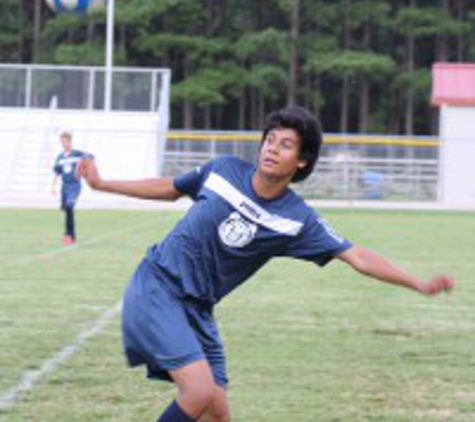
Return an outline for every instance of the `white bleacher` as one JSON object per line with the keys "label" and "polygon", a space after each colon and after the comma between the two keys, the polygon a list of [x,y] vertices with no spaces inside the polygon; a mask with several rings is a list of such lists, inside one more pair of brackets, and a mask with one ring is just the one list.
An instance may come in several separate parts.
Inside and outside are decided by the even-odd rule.
{"label": "white bleacher", "polygon": [[[60,131],[67,129],[73,132],[73,147],[93,154],[99,162],[103,176],[110,178],[142,178],[155,176],[161,172],[162,164],[160,159],[169,125],[169,99],[170,69],[114,68],[110,110],[103,111],[105,101],[104,83],[105,69],[100,67],[0,64],[0,206],[19,207],[57,207],[60,199],[52,197],[53,164],[56,157],[61,151],[59,140]],[[85,186],[79,206],[94,207],[138,206],[137,200],[92,192]]]}
{"label": "white bleacher", "polygon": [[[53,176],[52,167],[55,159],[61,150],[58,133],[65,128],[73,131],[73,147],[94,154],[105,177],[112,178],[143,178],[156,176],[158,167],[159,123],[158,113],[144,113],[81,111],[6,109],[0,111],[0,158],[1,162],[0,181],[0,206],[25,206],[58,207],[58,198],[52,197],[51,188]],[[86,187],[81,202],[87,206],[111,207],[120,205],[133,206],[136,201],[112,195],[106,195],[93,192]]]}

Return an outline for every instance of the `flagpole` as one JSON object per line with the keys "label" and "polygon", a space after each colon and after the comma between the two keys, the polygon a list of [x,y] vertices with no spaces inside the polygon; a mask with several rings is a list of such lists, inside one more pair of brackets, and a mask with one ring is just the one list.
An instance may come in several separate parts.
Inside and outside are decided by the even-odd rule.
{"label": "flagpole", "polygon": [[112,98],[112,89],[114,49],[114,0],[107,0],[107,22],[106,49],[105,77],[104,109],[107,112],[111,110]]}

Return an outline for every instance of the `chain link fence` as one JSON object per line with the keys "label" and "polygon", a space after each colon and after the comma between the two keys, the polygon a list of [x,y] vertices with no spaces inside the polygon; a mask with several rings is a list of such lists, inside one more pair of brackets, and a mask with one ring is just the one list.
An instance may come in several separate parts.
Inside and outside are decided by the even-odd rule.
{"label": "chain link fence", "polygon": [[[294,185],[295,189],[308,199],[357,199],[403,201],[433,201],[437,199],[439,141],[432,137],[400,137],[333,135],[326,135],[320,159],[312,175],[303,183]],[[235,155],[255,163],[260,144],[260,132],[195,132],[173,131],[168,135],[163,164],[164,174],[172,176],[189,171],[210,159],[222,155]]]}

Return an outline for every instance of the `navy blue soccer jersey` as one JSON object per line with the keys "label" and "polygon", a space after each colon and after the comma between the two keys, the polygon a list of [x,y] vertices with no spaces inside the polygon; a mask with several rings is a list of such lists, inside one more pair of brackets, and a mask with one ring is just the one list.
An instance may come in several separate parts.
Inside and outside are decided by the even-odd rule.
{"label": "navy blue soccer jersey", "polygon": [[306,204],[303,199],[289,188],[280,197],[270,200],[263,199],[257,196],[252,186],[252,177],[256,169],[254,165],[234,157],[223,157],[211,161],[199,168],[174,180],[176,189],[192,198],[194,203],[187,213],[163,241],[151,247],[148,252],[148,261],[180,292],[211,304],[215,303],[251,276],[273,257],[290,257],[311,261],[322,266],[351,246],[350,242],[337,235],[315,211]]}
{"label": "navy blue soccer jersey", "polygon": [[53,171],[59,176],[61,176],[62,180],[63,186],[67,185],[71,185],[78,184],[79,180],[75,176],[75,171],[77,166],[79,162],[82,158],[85,158],[89,155],[79,150],[72,150],[67,156],[64,152],[58,155],[54,164]]}

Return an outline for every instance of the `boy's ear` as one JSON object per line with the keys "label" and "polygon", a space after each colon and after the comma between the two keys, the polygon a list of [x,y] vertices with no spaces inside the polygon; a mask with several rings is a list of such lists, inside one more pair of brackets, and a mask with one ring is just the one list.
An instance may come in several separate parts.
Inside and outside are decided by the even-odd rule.
{"label": "boy's ear", "polygon": [[298,169],[302,169],[306,167],[307,163],[307,160],[301,159],[300,159],[297,164]]}

